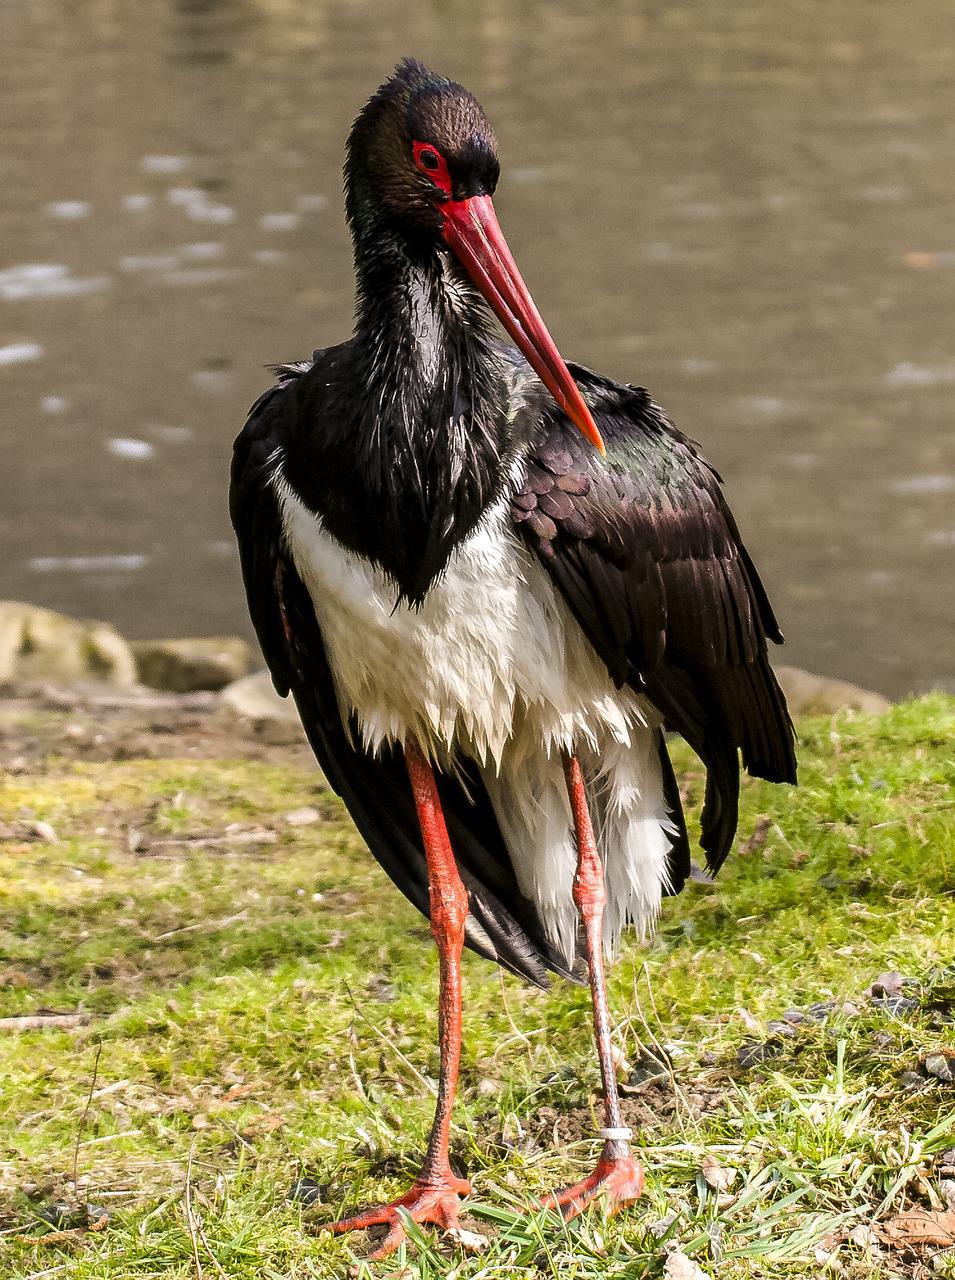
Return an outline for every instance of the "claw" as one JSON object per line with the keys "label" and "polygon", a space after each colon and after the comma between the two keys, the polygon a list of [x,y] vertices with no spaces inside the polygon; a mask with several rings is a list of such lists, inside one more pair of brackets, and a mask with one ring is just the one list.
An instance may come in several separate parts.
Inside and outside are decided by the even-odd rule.
{"label": "claw", "polygon": [[548,1194],[542,1201],[543,1206],[559,1211],[566,1221],[576,1217],[597,1200],[603,1198],[607,1203],[611,1214],[637,1200],[643,1192],[644,1178],[642,1168],[629,1152],[622,1156],[610,1156],[605,1149],[593,1173],[573,1186]]}
{"label": "claw", "polygon": [[384,1225],[389,1228],[383,1239],[367,1257],[371,1260],[379,1260],[393,1253],[407,1238],[404,1217],[405,1213],[414,1223],[435,1225],[444,1230],[457,1229],[459,1199],[472,1190],[467,1180],[451,1177],[439,1184],[415,1183],[407,1193],[395,1201],[371,1208],[353,1216],[331,1223],[319,1225],[319,1229],[338,1234]]}

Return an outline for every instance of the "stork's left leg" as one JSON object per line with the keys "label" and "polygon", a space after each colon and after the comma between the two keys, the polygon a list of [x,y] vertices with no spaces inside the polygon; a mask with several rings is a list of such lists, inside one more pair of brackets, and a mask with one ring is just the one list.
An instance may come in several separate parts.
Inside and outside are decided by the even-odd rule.
{"label": "stork's left leg", "polygon": [[602,921],[606,898],[603,868],[597,849],[585,793],[582,771],[577,756],[566,755],[564,761],[565,776],[573,814],[578,858],[572,894],[583,925],[591,989],[595,1035],[602,1078],[605,1121],[603,1151],[594,1172],[579,1183],[555,1193],[545,1199],[547,1206],[559,1208],[565,1218],[572,1219],[598,1198],[605,1198],[612,1212],[634,1201],[643,1193],[644,1173],[629,1150],[631,1131],[623,1125],[611,1051],[610,1022],[606,992],[602,940]]}
{"label": "stork's left leg", "polygon": [[407,1214],[415,1222],[436,1225],[446,1229],[456,1227],[459,1198],[470,1191],[470,1184],[452,1173],[449,1158],[450,1125],[460,1063],[462,1022],[461,960],[468,907],[467,892],[461,880],[452,851],[433,771],[417,742],[409,737],[403,749],[418,815],[428,867],[431,928],[439,952],[440,970],[439,1018],[440,1070],[436,1111],[424,1161],[411,1189],[395,1201],[322,1227],[337,1234],[377,1226],[387,1226],[385,1238],[368,1257],[378,1260],[393,1252],[406,1237],[403,1215]]}

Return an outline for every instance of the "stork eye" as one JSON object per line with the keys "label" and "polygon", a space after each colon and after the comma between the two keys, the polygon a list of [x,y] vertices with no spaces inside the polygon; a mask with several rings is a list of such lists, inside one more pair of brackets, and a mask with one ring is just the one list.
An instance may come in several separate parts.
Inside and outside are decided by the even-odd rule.
{"label": "stork eye", "polygon": [[433,145],[415,141],[413,145],[413,156],[416,167],[428,177],[439,188],[448,196],[451,192],[452,183],[446,160]]}

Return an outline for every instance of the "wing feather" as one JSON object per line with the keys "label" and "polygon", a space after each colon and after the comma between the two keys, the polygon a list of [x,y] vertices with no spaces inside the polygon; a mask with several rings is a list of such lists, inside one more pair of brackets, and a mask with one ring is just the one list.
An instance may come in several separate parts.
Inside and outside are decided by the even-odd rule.
{"label": "wing feather", "polygon": [[[724,498],[719,475],[642,389],[618,385],[571,365],[608,447],[607,460],[598,459],[563,413],[552,405],[545,410],[528,466],[528,478],[515,494],[515,530],[534,550],[618,684],[630,683],[659,709],[668,728],[684,736],[708,768],[701,842],[712,870],[717,870],[729,851],[737,825],[740,756],[749,773],[775,781],[795,782],[794,736],[788,711],[767,657],[768,641],[783,641],[771,605]],[[560,485],[560,501],[550,501],[554,486]]]}

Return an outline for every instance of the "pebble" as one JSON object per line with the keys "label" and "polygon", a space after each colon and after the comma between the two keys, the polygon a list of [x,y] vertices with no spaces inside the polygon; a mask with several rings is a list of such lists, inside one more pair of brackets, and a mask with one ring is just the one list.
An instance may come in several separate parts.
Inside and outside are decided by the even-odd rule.
{"label": "pebble", "polygon": [[56,1230],[75,1230],[109,1217],[108,1210],[97,1204],[77,1205],[62,1201],[54,1201],[37,1209],[37,1216]]}
{"label": "pebble", "polygon": [[872,1004],[877,1008],[893,1016],[897,1017],[905,1013],[917,1012],[921,1007],[919,1001],[910,997],[896,996],[872,997]]}
{"label": "pebble", "polygon": [[289,1201],[302,1204],[306,1208],[323,1203],[328,1191],[328,1184],[321,1184],[308,1177],[303,1177],[293,1181],[289,1189],[288,1196]]}
{"label": "pebble", "polygon": [[955,1083],[955,1057],[944,1053],[929,1054],[923,1061],[922,1066],[926,1075],[948,1084]]}
{"label": "pebble", "polygon": [[305,806],[288,812],[284,815],[286,823],[292,826],[302,826],[311,825],[321,820],[321,815],[319,811],[312,807]]}
{"label": "pebble", "polygon": [[665,1077],[668,1073],[668,1064],[651,1054],[644,1054],[630,1070],[621,1086],[621,1092],[626,1095],[633,1092],[638,1092],[643,1086],[652,1081]]}
{"label": "pebble", "polygon": [[748,1070],[763,1063],[781,1057],[783,1046],[778,1042],[764,1042],[746,1041],[737,1052],[737,1061],[743,1069]]}
{"label": "pebble", "polygon": [[678,1212],[672,1211],[660,1219],[655,1221],[650,1224],[648,1230],[656,1239],[660,1239],[666,1235],[677,1220],[679,1216]]}

